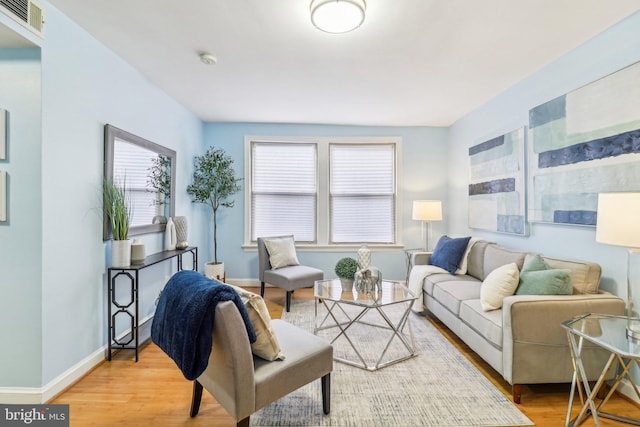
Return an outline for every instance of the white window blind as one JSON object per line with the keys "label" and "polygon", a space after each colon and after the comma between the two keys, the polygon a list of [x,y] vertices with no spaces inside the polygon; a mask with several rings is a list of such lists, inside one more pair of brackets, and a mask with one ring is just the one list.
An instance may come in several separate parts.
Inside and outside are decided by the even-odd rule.
{"label": "white window blind", "polygon": [[252,142],[251,223],[251,240],[255,241],[257,237],[293,234],[296,241],[303,242],[316,242],[317,187],[317,146],[313,143],[269,143]]}
{"label": "white window blind", "polygon": [[150,224],[158,209],[157,204],[153,202],[157,197],[157,193],[151,192],[147,189],[147,182],[149,174],[149,170],[153,164],[153,160],[157,155],[144,148],[118,140],[119,143],[114,145],[114,165],[117,165],[114,171],[114,180],[118,185],[125,183],[127,188],[132,194],[131,200],[135,200],[136,204],[131,207],[130,216],[130,226],[134,226]]}
{"label": "white window blind", "polygon": [[369,243],[390,244],[396,242],[395,231],[395,144],[330,144],[330,224],[331,228],[330,239],[331,243]]}

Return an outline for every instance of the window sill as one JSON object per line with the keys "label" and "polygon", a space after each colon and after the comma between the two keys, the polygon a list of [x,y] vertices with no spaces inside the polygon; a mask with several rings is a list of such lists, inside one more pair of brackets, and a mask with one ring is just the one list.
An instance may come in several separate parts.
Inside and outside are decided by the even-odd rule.
{"label": "window sill", "polygon": [[[355,245],[329,245],[307,244],[296,244],[296,250],[300,252],[348,252],[357,251],[362,245],[359,244]],[[367,244],[367,245],[371,251],[381,252],[388,251],[395,251],[404,250],[404,245],[400,244],[384,245],[377,245]],[[257,252],[257,244],[243,244],[242,249],[246,252]]]}

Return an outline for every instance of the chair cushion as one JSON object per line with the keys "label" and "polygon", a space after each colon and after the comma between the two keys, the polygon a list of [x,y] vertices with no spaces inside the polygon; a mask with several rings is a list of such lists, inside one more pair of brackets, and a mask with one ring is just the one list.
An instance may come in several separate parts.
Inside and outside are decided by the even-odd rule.
{"label": "chair cushion", "polygon": [[257,356],[269,361],[278,359],[282,360],[286,357],[281,351],[280,345],[271,325],[271,319],[267,308],[263,298],[259,295],[234,285],[229,285],[239,294],[247,310],[251,322],[257,337],[255,342],[251,345],[252,353]]}
{"label": "chair cushion", "polygon": [[280,268],[276,270],[266,270],[264,273],[264,282],[277,286],[289,291],[305,287],[309,287],[313,286],[316,280],[321,280],[325,277],[323,271],[312,267],[299,265]]}
{"label": "chair cushion", "polygon": [[289,266],[299,265],[296,253],[295,244],[293,236],[282,236],[284,237],[270,238],[263,239],[269,256],[269,259],[272,269],[277,269]]}
{"label": "chair cushion", "polygon": [[272,323],[273,327],[280,338],[282,350],[287,356],[286,360],[269,362],[262,359],[254,358],[255,371],[254,375],[256,395],[255,400],[255,410],[259,409],[306,384],[331,372],[333,368],[333,347],[324,339],[282,320],[274,319]]}

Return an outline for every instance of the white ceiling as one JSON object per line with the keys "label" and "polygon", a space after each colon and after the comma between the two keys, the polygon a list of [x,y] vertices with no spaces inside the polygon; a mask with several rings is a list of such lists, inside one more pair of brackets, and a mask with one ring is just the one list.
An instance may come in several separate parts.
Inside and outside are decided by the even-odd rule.
{"label": "white ceiling", "polygon": [[[368,0],[365,23],[354,32],[338,35],[323,33],[313,27],[309,18],[309,0],[90,0],[49,0],[52,4],[136,68],[149,79],[205,121],[347,124],[362,125],[449,125],[506,89],[639,9],[639,0]],[[217,66],[204,66],[197,57],[200,51],[210,52],[218,58]]]}

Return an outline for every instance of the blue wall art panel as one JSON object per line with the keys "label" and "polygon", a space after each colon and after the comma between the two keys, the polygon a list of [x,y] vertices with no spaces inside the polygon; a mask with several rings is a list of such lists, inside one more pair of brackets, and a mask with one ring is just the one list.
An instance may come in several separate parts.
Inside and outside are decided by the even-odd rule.
{"label": "blue wall art panel", "polygon": [[529,160],[529,182],[528,221],[591,226],[596,226],[598,193],[618,191],[639,191],[640,185],[640,62],[532,109],[529,113],[529,140],[527,156]]}
{"label": "blue wall art panel", "polygon": [[469,227],[491,231],[523,235],[527,235],[527,229],[525,217],[525,162],[524,157],[525,127],[481,143],[469,148],[470,169],[469,186]]}

